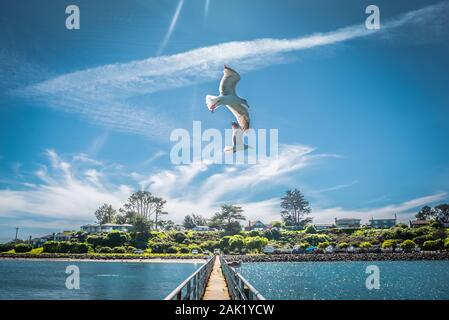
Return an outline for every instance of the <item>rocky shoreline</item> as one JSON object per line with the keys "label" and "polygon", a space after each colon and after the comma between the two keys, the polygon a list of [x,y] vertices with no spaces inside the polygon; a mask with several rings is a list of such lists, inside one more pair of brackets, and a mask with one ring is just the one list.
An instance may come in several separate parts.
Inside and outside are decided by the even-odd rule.
{"label": "rocky shoreline", "polygon": [[40,254],[34,254],[20,253],[10,254],[0,253],[0,259],[24,259],[47,260],[86,260],[93,261],[97,260],[99,261],[106,260],[110,261],[117,260],[117,261],[124,260],[134,260],[138,261],[145,260],[203,260],[208,259],[208,256],[202,255],[187,255],[183,256],[175,255],[168,255],[164,256],[158,255],[150,256],[152,255],[127,255],[113,254],[103,255],[81,254],[50,254],[46,253]]}
{"label": "rocky shoreline", "polygon": [[226,255],[225,258],[228,262],[238,261],[247,262],[318,262],[341,261],[418,261],[422,260],[426,261],[431,260],[449,260],[449,252],[403,252],[399,253],[333,253],[325,254],[321,253],[313,254],[280,254],[258,255]]}

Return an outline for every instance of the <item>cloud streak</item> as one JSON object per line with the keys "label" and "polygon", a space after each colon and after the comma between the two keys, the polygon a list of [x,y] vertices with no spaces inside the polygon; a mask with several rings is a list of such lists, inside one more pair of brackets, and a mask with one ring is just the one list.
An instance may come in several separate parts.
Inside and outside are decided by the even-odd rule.
{"label": "cloud streak", "polygon": [[[397,18],[384,22],[380,31],[367,30],[362,23],[326,33],[319,33],[292,39],[258,39],[251,41],[230,42],[196,49],[173,55],[148,58],[149,59],[107,65],[62,75],[52,79],[29,86],[17,92],[22,95],[39,101],[60,110],[78,113],[93,122],[117,130],[141,135],[153,139],[160,139],[176,126],[164,112],[148,105],[138,106],[128,101],[133,97],[151,94],[156,92],[183,87],[216,79],[220,76],[221,68],[224,63],[232,64],[242,72],[246,72],[287,61],[285,54],[344,42],[377,34],[385,35],[395,29],[411,24],[425,26],[431,25],[433,21],[442,21],[438,17],[445,14],[449,7],[448,3],[444,2],[406,13]],[[171,35],[182,5],[182,0],[179,3],[166,37]]]}

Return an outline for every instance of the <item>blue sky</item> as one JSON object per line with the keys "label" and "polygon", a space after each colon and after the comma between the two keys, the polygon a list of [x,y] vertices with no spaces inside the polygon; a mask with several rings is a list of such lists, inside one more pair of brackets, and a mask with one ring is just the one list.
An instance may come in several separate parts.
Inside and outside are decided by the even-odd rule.
{"label": "blue sky", "polygon": [[[381,30],[374,32],[364,29],[365,9],[372,1],[232,1],[203,0],[142,1],[2,1],[0,14],[0,242],[14,237],[14,227],[19,226],[22,238],[65,229],[77,229],[82,223],[93,222],[95,208],[107,201],[118,208],[133,190],[146,189],[168,200],[169,217],[179,223],[185,214],[194,212],[209,216],[224,202],[241,203],[249,219],[278,220],[279,198],[286,189],[296,187],[302,190],[312,205],[314,222],[331,222],[334,217],[390,217],[397,213],[400,220],[407,221],[421,206],[449,201],[449,167],[448,163],[449,111],[448,75],[449,35],[448,1],[377,1],[381,16]],[[177,127],[191,130],[193,120],[201,120],[204,128],[228,129],[233,115],[222,109],[211,115],[204,104],[204,95],[217,93],[223,63],[229,64],[242,75],[237,92],[250,102],[253,128],[274,128],[279,130],[280,158],[276,169],[266,163],[250,166],[213,165],[201,163],[178,167],[170,163],[170,132]],[[81,30],[66,30],[65,7],[77,3],[81,12]]]}

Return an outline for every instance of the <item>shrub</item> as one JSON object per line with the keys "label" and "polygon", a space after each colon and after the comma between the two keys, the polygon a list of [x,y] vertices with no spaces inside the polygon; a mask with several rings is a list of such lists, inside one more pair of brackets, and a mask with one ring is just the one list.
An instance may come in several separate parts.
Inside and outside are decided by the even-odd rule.
{"label": "shrub", "polygon": [[308,242],[311,246],[316,246],[321,242],[325,242],[330,241],[330,239],[327,235],[323,234],[308,234],[305,238],[304,240]]}
{"label": "shrub", "polygon": [[403,241],[400,245],[400,247],[404,250],[411,250],[415,248],[416,244],[414,241],[410,240],[407,240]]}
{"label": "shrub", "polygon": [[441,249],[442,245],[442,241],[440,240],[427,240],[429,241],[425,241],[422,247],[423,250],[432,251]]}
{"label": "shrub", "polygon": [[385,249],[388,248],[394,248],[396,244],[396,242],[397,241],[389,239],[391,240],[386,240],[383,242],[381,247]]}
{"label": "shrub", "polygon": [[117,231],[113,231],[109,233],[108,233],[104,239],[103,241],[103,245],[111,247],[118,247],[122,246],[130,240],[130,238],[128,234],[124,232]]}
{"label": "shrub", "polygon": [[11,250],[14,249],[14,244],[12,243],[7,243],[3,244],[0,244],[0,252],[6,252]]}
{"label": "shrub", "polygon": [[349,247],[349,243],[345,242],[340,242],[339,244],[338,242],[338,247],[341,249],[345,249]]}
{"label": "shrub", "polygon": [[230,250],[235,251],[241,251],[243,248],[245,243],[244,242],[244,238],[240,235],[235,235],[231,237],[229,241],[229,246]]}
{"label": "shrub", "polygon": [[260,252],[264,246],[265,247],[268,243],[268,239],[263,237],[257,236],[255,237],[248,237],[244,239],[244,243],[246,248],[249,250],[256,250]]}
{"label": "shrub", "polygon": [[165,253],[169,253],[173,254],[178,253],[178,247],[174,246],[172,246],[168,247],[165,251]]}
{"label": "shrub", "polygon": [[93,248],[96,248],[98,246],[102,246],[104,241],[103,237],[96,235],[89,235],[86,240]]}
{"label": "shrub", "polygon": [[187,254],[191,252],[190,251],[188,247],[180,247],[179,249],[179,253]]}
{"label": "shrub", "polygon": [[318,248],[322,250],[326,249],[330,244],[330,242],[326,241],[325,242],[321,242],[318,244]]}
{"label": "shrub", "polygon": [[135,247],[131,246],[127,246],[126,248],[126,252],[128,253],[132,253],[137,249]]}
{"label": "shrub", "polygon": [[17,253],[23,253],[28,252],[32,250],[32,246],[28,244],[22,243],[18,244],[17,243],[14,247],[14,251]]}
{"label": "shrub", "polygon": [[310,224],[305,228],[305,233],[310,234],[316,234],[317,232],[317,231],[314,225]]}
{"label": "shrub", "polygon": [[173,245],[169,242],[156,242],[152,240],[150,240],[148,246],[152,253],[166,253],[167,249]]}
{"label": "shrub", "polygon": [[125,247],[121,246],[117,247],[112,248],[113,253],[126,253],[126,251]]}
{"label": "shrub", "polygon": [[373,247],[373,245],[369,242],[364,242],[360,243],[359,247],[364,249],[368,249]]}
{"label": "shrub", "polygon": [[109,246],[105,246],[103,247],[99,247],[97,251],[99,253],[111,253],[113,252],[112,248],[108,247]]}
{"label": "shrub", "polygon": [[449,238],[447,238],[446,240],[445,238],[444,247],[445,249],[449,249]]}
{"label": "shrub", "polygon": [[174,241],[178,243],[183,243],[184,240],[188,238],[187,237],[183,232],[176,232],[173,236]]}
{"label": "shrub", "polygon": [[58,242],[58,245],[56,251],[58,253],[70,253],[71,251],[72,245],[71,243],[66,241],[61,241],[63,242]]}
{"label": "shrub", "polygon": [[43,252],[46,253],[57,253],[58,251],[58,242],[54,241],[48,241],[43,244]]}

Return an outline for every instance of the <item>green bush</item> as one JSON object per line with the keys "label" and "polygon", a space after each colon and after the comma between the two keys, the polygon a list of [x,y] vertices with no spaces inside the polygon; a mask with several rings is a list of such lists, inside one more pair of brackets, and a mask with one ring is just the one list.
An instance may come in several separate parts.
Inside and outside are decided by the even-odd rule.
{"label": "green bush", "polygon": [[102,246],[103,244],[104,238],[98,235],[88,235],[86,239],[87,243],[88,243],[94,248],[96,248],[98,246]]}
{"label": "green bush", "polygon": [[328,242],[331,240],[330,237],[324,234],[309,234],[303,239],[306,241],[312,246],[317,246],[318,244],[319,243],[324,242]]}
{"label": "green bush", "polygon": [[46,253],[57,253],[58,251],[58,242],[54,241],[48,241],[43,244],[43,252]]}
{"label": "green bush", "polygon": [[55,252],[60,253],[70,253],[72,248],[72,244],[70,242],[66,241],[60,241],[62,242],[58,242],[57,251]]}
{"label": "green bush", "polygon": [[172,246],[168,247],[165,251],[165,253],[168,253],[173,254],[178,253],[178,247],[174,246]]}
{"label": "green bush", "polygon": [[248,237],[244,239],[244,244],[247,250],[248,249],[250,251],[255,250],[260,252],[268,243],[268,239],[264,237],[257,236],[255,237]]}
{"label": "green bush", "polygon": [[121,246],[117,247],[112,248],[113,253],[126,253],[127,251],[125,247]]}
{"label": "green bush", "polygon": [[125,245],[130,239],[129,234],[124,232],[117,231],[113,231],[109,233],[108,233],[105,238],[104,237],[103,244],[104,246],[115,247],[120,247]]}
{"label": "green bush", "polygon": [[433,251],[438,250],[442,248],[442,241],[440,240],[427,240],[429,241],[425,241],[422,247],[423,250],[429,251]]}
{"label": "green bush", "polygon": [[131,246],[127,246],[126,248],[126,252],[128,253],[132,253],[137,249],[135,247]]}
{"label": "green bush", "polygon": [[233,235],[229,241],[229,246],[230,250],[235,251],[241,251],[243,248],[245,244],[243,236],[239,235]]}
{"label": "green bush", "polygon": [[349,247],[349,243],[345,242],[340,242],[339,244],[338,242],[338,247],[341,249],[345,249]]}
{"label": "green bush", "polygon": [[330,244],[330,242],[326,241],[318,243],[318,248],[322,250],[326,249]]}
{"label": "green bush", "polygon": [[3,244],[0,244],[0,252],[6,252],[11,250],[14,249],[14,244],[12,243],[7,243]]}
{"label": "green bush", "polygon": [[368,249],[373,247],[373,245],[369,242],[364,242],[360,243],[359,247],[364,249]]}
{"label": "green bush", "polygon": [[381,247],[385,249],[388,248],[394,248],[396,244],[396,242],[397,241],[389,239],[391,240],[386,240],[382,243]]}
{"label": "green bush", "polygon": [[317,231],[314,225],[310,224],[305,228],[305,233],[310,234],[316,234],[317,232]]}
{"label": "green bush", "polygon": [[24,253],[28,252],[32,250],[32,246],[28,244],[22,243],[18,244],[17,243],[14,247],[14,251],[17,253]]}
{"label": "green bush", "polygon": [[190,251],[188,247],[180,247],[179,249],[179,253],[186,254],[190,253]]}
{"label": "green bush", "polygon": [[414,249],[416,245],[416,243],[412,240],[407,240],[403,241],[400,245],[400,247],[404,250],[408,251]]}
{"label": "green bush", "polygon": [[186,237],[185,233],[181,232],[175,232],[177,233],[173,234],[173,240],[178,243],[183,243],[184,240],[187,239],[187,235]]}
{"label": "green bush", "polygon": [[445,238],[444,247],[445,249],[449,249],[449,238],[447,238],[446,240]]}
{"label": "green bush", "polygon": [[109,246],[105,246],[103,247],[99,247],[97,251],[99,253],[113,253],[113,252],[112,248],[108,247]]}

